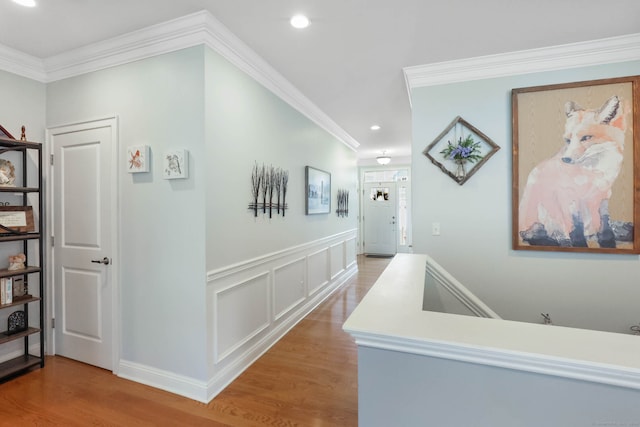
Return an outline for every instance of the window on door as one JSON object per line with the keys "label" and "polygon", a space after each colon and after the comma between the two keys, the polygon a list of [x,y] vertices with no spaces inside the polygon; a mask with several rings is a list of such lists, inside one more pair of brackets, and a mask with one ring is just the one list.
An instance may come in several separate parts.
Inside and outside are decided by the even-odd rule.
{"label": "window on door", "polygon": [[389,200],[389,188],[387,187],[380,187],[376,188],[372,188],[369,197],[374,201],[385,201]]}

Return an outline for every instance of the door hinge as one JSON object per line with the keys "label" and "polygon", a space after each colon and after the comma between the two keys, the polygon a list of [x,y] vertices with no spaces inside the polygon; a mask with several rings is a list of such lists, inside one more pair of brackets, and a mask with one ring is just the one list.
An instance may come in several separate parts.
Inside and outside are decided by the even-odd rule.
{"label": "door hinge", "polygon": [[51,328],[54,329],[55,327],[55,318],[52,318],[51,321]]}
{"label": "door hinge", "polygon": [[54,247],[54,236],[51,236],[51,247]]}
{"label": "door hinge", "polygon": [[54,155],[52,154],[50,154],[50,165],[53,166],[54,164]]}

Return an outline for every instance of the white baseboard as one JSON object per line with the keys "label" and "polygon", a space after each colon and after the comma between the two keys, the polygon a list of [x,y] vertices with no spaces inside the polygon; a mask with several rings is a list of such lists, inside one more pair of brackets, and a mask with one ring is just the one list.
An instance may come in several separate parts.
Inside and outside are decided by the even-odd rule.
{"label": "white baseboard", "polygon": [[118,376],[127,379],[189,398],[206,403],[207,401],[207,386],[204,382],[184,376],[178,375],[172,372],[159,369],[136,363],[124,360],[120,360]]}

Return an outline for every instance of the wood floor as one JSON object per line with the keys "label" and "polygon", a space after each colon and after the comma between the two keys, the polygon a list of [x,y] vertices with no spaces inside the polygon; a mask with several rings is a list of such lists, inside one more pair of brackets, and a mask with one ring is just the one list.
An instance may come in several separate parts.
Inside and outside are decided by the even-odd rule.
{"label": "wood floor", "polygon": [[109,372],[60,357],[48,357],[44,368],[0,384],[0,426],[306,426],[357,426],[357,350],[351,336],[342,331],[342,324],[388,264],[391,259],[357,257],[359,272],[342,288],[314,310],[246,371],[207,405],[169,393],[116,377]]}

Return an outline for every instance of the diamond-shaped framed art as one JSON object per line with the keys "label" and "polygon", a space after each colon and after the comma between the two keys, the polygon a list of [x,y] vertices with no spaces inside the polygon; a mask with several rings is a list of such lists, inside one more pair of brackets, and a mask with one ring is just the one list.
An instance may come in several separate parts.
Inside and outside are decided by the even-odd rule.
{"label": "diamond-shaped framed art", "polygon": [[461,186],[486,163],[490,157],[501,148],[481,131],[458,115],[426,148],[423,153],[431,162]]}

